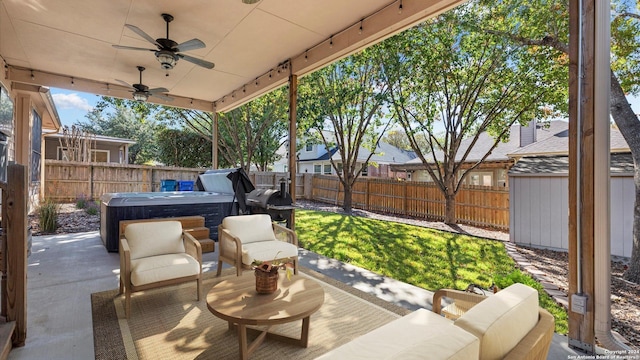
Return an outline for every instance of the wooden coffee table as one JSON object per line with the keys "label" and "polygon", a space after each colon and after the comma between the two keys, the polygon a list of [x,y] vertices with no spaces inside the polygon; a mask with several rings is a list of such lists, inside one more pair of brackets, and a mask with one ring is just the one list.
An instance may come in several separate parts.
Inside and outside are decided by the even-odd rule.
{"label": "wooden coffee table", "polygon": [[[265,295],[257,293],[255,289],[255,277],[253,272],[246,271],[242,276],[232,276],[214,285],[207,295],[207,305],[210,311],[217,317],[227,321],[230,329],[237,327],[240,359],[247,359],[266,338],[282,341],[304,347],[308,346],[310,315],[319,309],[324,301],[324,292],[319,283],[309,278],[297,275],[292,276],[288,281],[283,271],[279,276],[278,290],[272,294]],[[290,322],[302,319],[301,335],[299,339],[269,332],[270,326]],[[252,343],[248,345],[247,332],[259,332],[258,336]],[[266,325],[267,329],[263,331],[247,327],[248,325],[259,326]]]}

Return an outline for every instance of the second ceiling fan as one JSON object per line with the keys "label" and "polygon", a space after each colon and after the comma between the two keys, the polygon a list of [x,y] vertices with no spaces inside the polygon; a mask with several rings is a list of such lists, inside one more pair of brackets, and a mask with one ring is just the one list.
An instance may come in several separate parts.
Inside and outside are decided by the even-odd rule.
{"label": "second ceiling fan", "polygon": [[179,59],[184,59],[184,60],[208,69],[212,69],[215,65],[210,62],[184,54],[181,52],[204,48],[207,46],[202,41],[196,38],[180,43],[175,42],[169,38],[169,23],[174,19],[172,15],[168,14],[161,14],[166,23],[166,38],[162,38],[154,39],[149,35],[139,28],[130,24],[125,24],[125,26],[149,42],[157,47],[157,49],[152,49],[119,45],[111,45],[118,49],[133,50],[150,51],[154,52],[157,59],[160,63],[163,69],[168,70],[173,68]]}

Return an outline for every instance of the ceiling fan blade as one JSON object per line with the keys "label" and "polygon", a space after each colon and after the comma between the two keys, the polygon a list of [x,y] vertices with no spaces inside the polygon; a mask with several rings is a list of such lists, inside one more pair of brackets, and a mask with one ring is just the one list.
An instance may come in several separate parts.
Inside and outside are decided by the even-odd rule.
{"label": "ceiling fan blade", "polygon": [[129,88],[133,88],[133,86],[126,82],[122,80],[116,79],[115,79],[117,82]]}
{"label": "ceiling fan blade", "polygon": [[215,65],[216,64],[200,59],[191,56],[178,53],[177,56],[185,60],[202,67],[209,69],[213,69]]}
{"label": "ceiling fan blade", "polygon": [[157,93],[164,93],[169,92],[169,90],[165,88],[152,88],[154,89],[149,89],[148,92],[155,95]]}
{"label": "ceiling fan blade", "polygon": [[161,94],[157,94],[151,93],[150,95],[164,100],[167,101],[171,101],[175,99],[171,97],[166,95]]}
{"label": "ceiling fan blade", "polygon": [[132,50],[151,51],[156,52],[154,51],[158,51],[156,49],[152,49],[136,47],[127,46],[117,45],[112,45],[112,47],[119,49]]}
{"label": "ceiling fan blade", "polygon": [[175,49],[180,52],[204,48],[206,47],[205,43],[200,40],[196,38],[189,40],[177,45],[176,45]]}
{"label": "ceiling fan blade", "polygon": [[133,25],[127,24],[125,24],[125,26],[149,42],[159,47],[161,47],[161,46],[156,40],[139,28]]}

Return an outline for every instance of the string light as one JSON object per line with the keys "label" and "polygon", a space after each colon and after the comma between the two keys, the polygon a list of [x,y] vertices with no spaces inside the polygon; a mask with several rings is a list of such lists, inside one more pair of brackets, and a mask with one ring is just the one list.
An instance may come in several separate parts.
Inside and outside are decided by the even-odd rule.
{"label": "string light", "polygon": [[259,86],[259,82],[257,77],[255,81],[255,86],[258,87]]}
{"label": "string light", "polygon": [[330,48],[333,48],[333,35],[331,35],[330,40],[330,45],[329,43]]}
{"label": "string light", "polygon": [[364,18],[360,20],[359,34],[362,34],[363,28],[363,24]]}
{"label": "string light", "polygon": [[305,52],[305,56],[304,57],[306,63],[308,60],[308,48]]}
{"label": "string light", "polygon": [[31,70],[31,80],[35,80],[35,76],[34,75],[33,70]]}
{"label": "string light", "polygon": [[399,14],[401,14],[403,9],[403,5],[402,0],[400,0],[399,8],[398,13]]}
{"label": "string light", "polygon": [[75,86],[74,78],[72,76],[71,81],[71,86]]}

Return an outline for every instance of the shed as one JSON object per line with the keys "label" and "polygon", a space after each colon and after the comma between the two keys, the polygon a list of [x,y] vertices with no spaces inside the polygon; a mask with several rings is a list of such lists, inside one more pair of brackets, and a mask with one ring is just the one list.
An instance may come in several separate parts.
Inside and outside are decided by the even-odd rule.
{"label": "shed", "polygon": [[[568,167],[569,161],[567,156],[522,157],[509,171],[510,195],[510,241],[520,245],[568,251],[568,188]],[[611,158],[611,192],[610,196],[611,218],[611,255],[630,258],[632,249],[635,188],[633,178],[633,160],[630,153],[612,153]]]}

